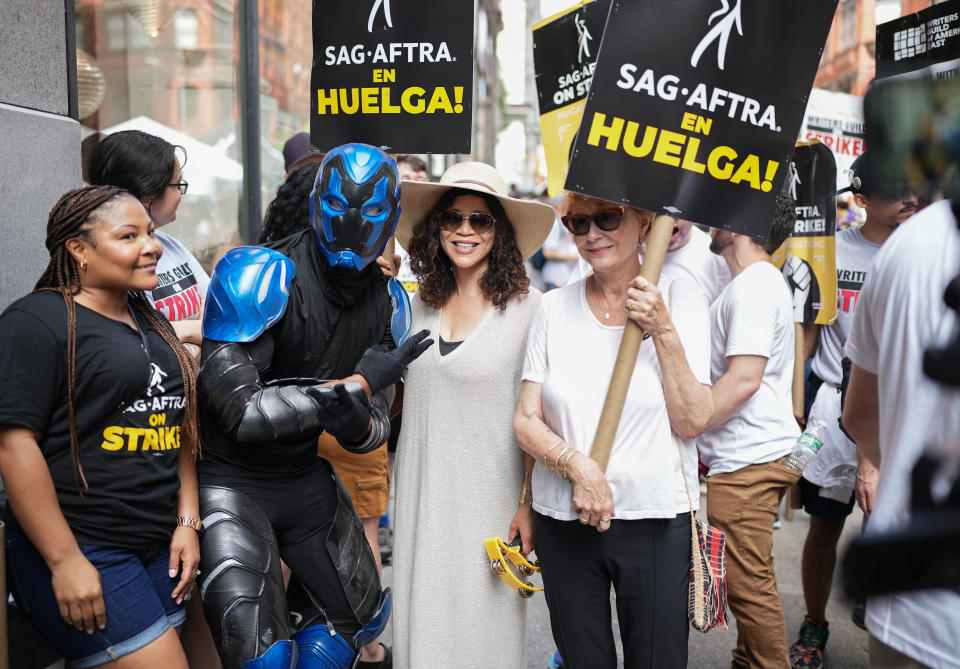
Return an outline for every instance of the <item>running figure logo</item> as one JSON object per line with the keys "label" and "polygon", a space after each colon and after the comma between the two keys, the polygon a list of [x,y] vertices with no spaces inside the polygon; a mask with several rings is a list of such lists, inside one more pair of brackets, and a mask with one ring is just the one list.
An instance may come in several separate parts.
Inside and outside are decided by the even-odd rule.
{"label": "running figure logo", "polygon": [[578,14],[573,20],[577,29],[579,50],[578,55],[578,62],[583,63],[584,57],[591,58],[589,42],[593,39],[582,16]]}
{"label": "running figure logo", "polygon": [[382,5],[383,9],[384,17],[387,27],[393,28],[392,22],[391,9],[390,4],[391,0],[375,0],[368,18],[368,32],[372,32],[373,28],[373,24],[379,9]]}
{"label": "running figure logo", "polygon": [[795,162],[791,161],[791,171],[789,176],[790,182],[789,186],[793,200],[797,201],[797,185],[802,183],[799,176],[798,170],[795,164]]}
{"label": "running figure logo", "polygon": [[717,56],[719,69],[724,71],[726,49],[729,38],[734,26],[736,26],[739,35],[743,36],[741,21],[741,0],[736,0],[736,3],[731,10],[728,0],[721,0],[722,7],[710,15],[708,19],[708,27],[712,24],[714,20],[723,15],[721,19],[707,32],[694,51],[690,62],[692,67],[697,67],[701,57],[714,40],[718,41],[718,49]]}
{"label": "running figure logo", "polygon": [[147,397],[153,397],[153,391],[158,390],[161,395],[165,393],[165,390],[162,384],[163,379],[168,376],[159,366],[154,363],[151,363],[151,367],[149,385],[147,391]]}

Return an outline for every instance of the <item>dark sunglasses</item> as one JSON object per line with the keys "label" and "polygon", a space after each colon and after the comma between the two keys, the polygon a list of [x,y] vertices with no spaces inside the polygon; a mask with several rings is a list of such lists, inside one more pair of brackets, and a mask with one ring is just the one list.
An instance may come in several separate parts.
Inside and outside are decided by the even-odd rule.
{"label": "dark sunglasses", "polygon": [[468,215],[456,210],[447,210],[434,216],[435,221],[439,223],[440,227],[447,232],[454,232],[460,228],[465,217],[469,222],[470,226],[474,232],[481,235],[486,234],[493,230],[496,220],[491,214],[483,212],[473,212]]}
{"label": "dark sunglasses", "polygon": [[586,234],[589,230],[592,221],[601,231],[611,231],[617,229],[621,222],[623,214],[623,209],[613,209],[600,212],[591,216],[575,215],[566,215],[561,217],[562,222],[572,235],[578,236]]}
{"label": "dark sunglasses", "polygon": [[168,184],[168,187],[173,187],[178,189],[181,195],[186,194],[188,189],[188,182],[181,180],[181,181]]}

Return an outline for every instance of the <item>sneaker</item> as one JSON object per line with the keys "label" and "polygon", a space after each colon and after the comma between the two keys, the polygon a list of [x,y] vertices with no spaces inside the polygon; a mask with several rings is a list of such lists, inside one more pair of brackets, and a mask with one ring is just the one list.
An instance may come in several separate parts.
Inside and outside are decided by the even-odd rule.
{"label": "sneaker", "polygon": [[563,669],[564,665],[563,661],[560,655],[559,650],[556,650],[553,656],[550,660],[548,664],[548,669]]}
{"label": "sneaker", "polygon": [[858,627],[866,631],[867,629],[865,622],[865,600],[857,600],[854,605],[851,617],[853,623]]}
{"label": "sneaker", "polygon": [[796,640],[789,650],[789,658],[792,669],[807,669],[820,667],[823,661],[823,652],[829,635],[828,622],[817,623],[809,616],[805,616]]}

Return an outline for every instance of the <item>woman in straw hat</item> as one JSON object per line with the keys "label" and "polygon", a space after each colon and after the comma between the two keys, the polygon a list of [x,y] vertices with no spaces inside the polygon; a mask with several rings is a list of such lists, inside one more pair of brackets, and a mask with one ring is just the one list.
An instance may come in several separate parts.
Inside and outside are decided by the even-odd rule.
{"label": "woman in straw hat", "polygon": [[522,538],[524,554],[533,549],[531,506],[520,497],[526,469],[511,426],[520,386],[520,371],[527,330],[541,297],[524,273],[523,261],[538,250],[550,231],[556,214],[549,205],[507,197],[506,185],[493,167],[479,162],[463,162],[449,168],[438,183],[403,182],[398,241],[408,252],[421,287],[413,300],[413,328],[430,330],[439,343],[409,367],[405,376],[404,416],[396,463],[394,570],[395,607],[393,616],[396,667],[451,667],[524,666],[525,613],[522,599],[489,571],[483,540],[496,535]]}
{"label": "woman in straw hat", "polygon": [[[710,392],[710,324],[707,297],[683,279],[662,279],[658,288],[639,275],[638,247],[645,239],[653,214],[569,192],[565,197],[563,223],[571,232],[581,255],[592,267],[593,275],[546,294],[530,329],[515,424],[519,443],[537,461],[533,475],[534,525],[554,637],[566,668],[618,666],[610,613],[610,587],[615,589],[625,665],[634,669],[687,666],[687,587],[691,552],[690,513],[699,499],[695,437],[705,428],[713,407]],[[639,351],[606,472],[589,457],[626,319],[631,318],[650,336]]]}

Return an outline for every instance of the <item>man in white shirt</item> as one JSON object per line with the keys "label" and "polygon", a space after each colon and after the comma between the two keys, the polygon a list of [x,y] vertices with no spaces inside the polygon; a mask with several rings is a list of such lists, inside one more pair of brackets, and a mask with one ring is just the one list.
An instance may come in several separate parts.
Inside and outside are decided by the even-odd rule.
{"label": "man in white shirt", "polygon": [[771,255],[791,232],[795,220],[794,201],[781,194],[768,240],[761,244],[747,236],[715,229],[710,249],[724,258],[733,277],[711,307],[713,347],[711,368],[714,408],[709,429],[698,438],[701,459],[708,468],[707,507],[709,521],[726,533],[728,603],[737,621],[738,639],[732,666],[768,669],[789,669],[785,625],[776,583],[772,556],[773,524],[781,500],[788,487],[798,480],[800,473],[781,464],[800,434],[793,414],[791,396],[794,355],[794,329],[792,296],[780,272],[770,263]]}
{"label": "man in white shirt", "polygon": [[[949,200],[932,204],[899,227],[881,249],[859,299],[845,352],[854,362],[842,420],[863,455],[879,466],[880,474],[867,534],[890,532],[904,527],[910,520],[911,472],[919,456],[930,446],[956,447],[960,428],[960,391],[927,379],[922,370],[923,354],[928,348],[942,348],[952,341],[960,325],[960,319],[943,301],[944,289],[960,268],[960,232]],[[889,668],[960,668],[957,641],[960,637],[960,593],[955,589],[912,591],[869,598],[867,604],[866,622],[870,635],[871,666]]]}
{"label": "man in white shirt", "polygon": [[722,257],[710,251],[711,236],[698,228],[690,221],[679,220],[675,224],[662,270],[664,276],[672,279],[683,278],[690,280],[702,290],[711,305],[731,280],[730,270]]}
{"label": "man in white shirt", "polygon": [[838,541],[847,518],[853,510],[855,474],[864,513],[871,513],[877,470],[867,461],[861,462],[859,473],[856,446],[839,428],[842,347],[847,340],[856,305],[877,253],[896,228],[917,210],[917,196],[908,192],[890,192],[871,178],[866,152],[854,161],[852,184],[841,192],[852,191],[855,203],[867,213],[863,226],[839,231],[836,236],[837,316],[832,324],[824,326],[808,323],[805,327],[805,338],[812,342],[819,339],[810,374],[819,385],[809,415],[807,424],[822,423],[822,449],[804,470],[800,485],[802,504],[811,518],[802,554],[802,581],[807,612],[795,642],[789,650],[793,669],[815,669],[821,665],[829,631],[826,615],[826,605],[831,591]]}

